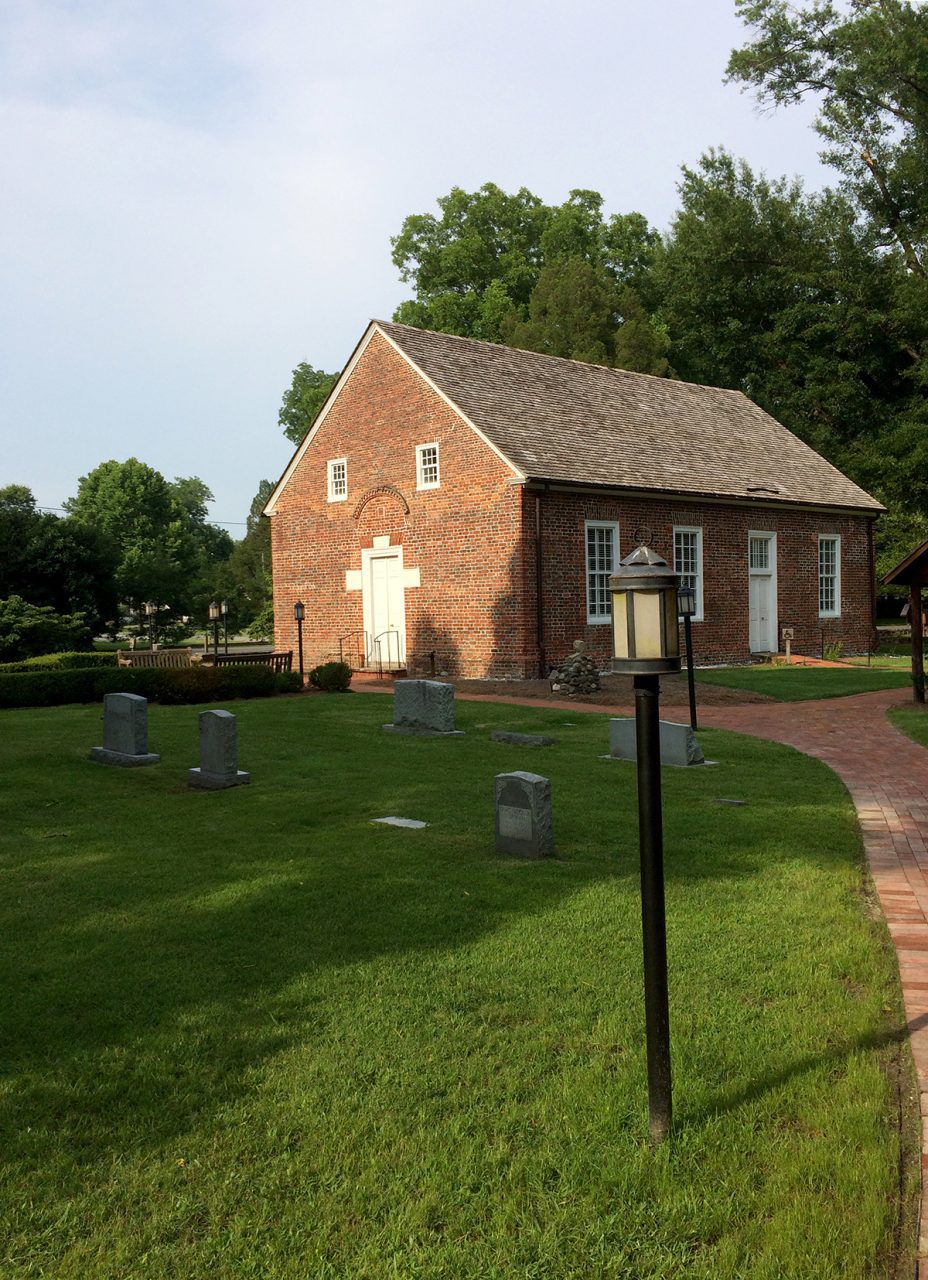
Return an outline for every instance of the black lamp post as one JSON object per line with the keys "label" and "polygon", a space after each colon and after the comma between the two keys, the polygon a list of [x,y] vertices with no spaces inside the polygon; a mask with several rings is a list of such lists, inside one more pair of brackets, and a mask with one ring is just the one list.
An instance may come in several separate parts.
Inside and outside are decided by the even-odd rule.
{"label": "black lamp post", "polygon": [[696,593],[694,587],[680,586],[678,590],[678,611],[684,622],[684,627],[691,728],[695,731],[698,727],[697,722],[696,702],[693,663],[691,621],[696,612]]}
{"label": "black lamp post", "polygon": [[672,1109],[663,863],[659,701],[659,676],[680,670],[677,593],[679,577],[662,558],[643,542],[622,562],[610,580],[613,612],[614,644],[613,671],[634,676],[645,999],[650,1134],[653,1141],[660,1142],[670,1133]]}
{"label": "black lamp post", "polygon": [[228,604],[224,599],[220,605],[220,610],[223,622],[224,636],[224,652],[228,655]]}
{"label": "black lamp post", "polygon": [[294,603],[294,618],[297,624],[298,644],[298,656],[299,672],[302,684],[304,670],[303,659],[303,623],[305,616],[305,607],[301,600]]}
{"label": "black lamp post", "polygon": [[209,618],[213,626],[213,643],[214,659],[218,659],[220,605],[214,601],[209,606]]}
{"label": "black lamp post", "polygon": [[148,621],[149,639],[150,648],[153,652],[155,646],[154,635],[154,621],[157,610],[157,606],[153,602],[149,601],[144,604],[144,611]]}

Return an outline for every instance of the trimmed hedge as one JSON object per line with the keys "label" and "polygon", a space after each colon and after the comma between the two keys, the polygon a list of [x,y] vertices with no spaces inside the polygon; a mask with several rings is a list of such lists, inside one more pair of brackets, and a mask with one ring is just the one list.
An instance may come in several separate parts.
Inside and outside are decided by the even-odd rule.
{"label": "trimmed hedge", "polygon": [[0,673],[9,672],[30,672],[39,669],[85,669],[103,667],[115,667],[117,663],[116,652],[104,653],[92,651],[73,651],[40,655],[20,661],[0,664]]}
{"label": "trimmed hedge", "polygon": [[229,668],[193,667],[188,669],[118,668],[110,666],[98,668],[0,672],[0,707],[7,708],[99,702],[109,692],[134,693],[165,705],[187,704],[269,696],[276,693],[293,692],[300,688],[299,674],[293,672],[276,675],[267,668],[246,666]]}

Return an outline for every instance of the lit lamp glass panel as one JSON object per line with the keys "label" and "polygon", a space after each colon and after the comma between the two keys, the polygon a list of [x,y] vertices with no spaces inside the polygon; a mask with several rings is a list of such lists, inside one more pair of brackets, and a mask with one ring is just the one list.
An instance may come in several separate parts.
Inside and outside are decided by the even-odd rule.
{"label": "lit lamp glass panel", "polygon": [[678,659],[680,655],[678,617],[677,594],[675,590],[671,589],[661,592],[664,614],[664,654],[670,659]]}
{"label": "lit lamp glass panel", "polygon": [[625,659],[629,658],[628,613],[628,594],[624,592],[613,593],[612,600],[614,639],[614,655],[619,658]]}
{"label": "lit lamp glass panel", "polygon": [[640,590],[635,592],[633,607],[634,613],[634,656],[638,659],[656,659],[664,656],[662,644],[662,592]]}

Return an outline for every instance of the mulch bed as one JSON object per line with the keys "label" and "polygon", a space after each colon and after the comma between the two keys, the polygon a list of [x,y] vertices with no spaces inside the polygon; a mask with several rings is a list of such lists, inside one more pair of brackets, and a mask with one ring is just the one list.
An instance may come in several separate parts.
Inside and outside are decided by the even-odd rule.
{"label": "mulch bed", "polygon": [[[525,698],[561,702],[567,700],[578,703],[629,708],[634,702],[633,683],[630,677],[607,674],[601,677],[601,689],[594,694],[569,696],[562,693],[552,693],[549,683],[546,679],[497,680],[449,679],[460,694],[490,695],[502,698]],[[697,702],[703,706],[718,706],[753,703],[768,703],[776,700],[767,695],[713,685],[697,683]],[[688,692],[686,674],[680,674],[661,678],[661,700],[664,705],[688,706]]]}

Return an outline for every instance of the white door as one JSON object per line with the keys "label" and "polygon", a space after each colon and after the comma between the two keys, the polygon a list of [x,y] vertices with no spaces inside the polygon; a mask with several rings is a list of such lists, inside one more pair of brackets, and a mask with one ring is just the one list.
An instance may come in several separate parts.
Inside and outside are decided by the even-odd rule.
{"label": "white door", "polygon": [[776,547],[774,534],[753,534],[749,534],[749,648],[752,653],[768,653],[776,651],[777,622],[776,611]]}
{"label": "white door", "polygon": [[369,660],[373,665],[382,662],[384,668],[398,668],[405,664],[405,608],[402,563],[399,554],[371,556],[369,563],[369,587],[370,647]]}

